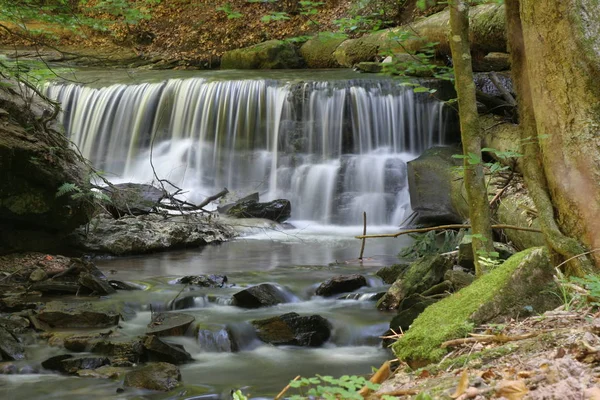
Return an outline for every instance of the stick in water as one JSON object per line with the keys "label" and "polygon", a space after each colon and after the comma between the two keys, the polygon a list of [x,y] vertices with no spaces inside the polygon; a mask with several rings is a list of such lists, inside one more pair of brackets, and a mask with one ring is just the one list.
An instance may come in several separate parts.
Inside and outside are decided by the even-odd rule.
{"label": "stick in water", "polygon": [[367,220],[366,212],[363,212],[363,236],[359,259],[362,263],[364,251],[366,243]]}

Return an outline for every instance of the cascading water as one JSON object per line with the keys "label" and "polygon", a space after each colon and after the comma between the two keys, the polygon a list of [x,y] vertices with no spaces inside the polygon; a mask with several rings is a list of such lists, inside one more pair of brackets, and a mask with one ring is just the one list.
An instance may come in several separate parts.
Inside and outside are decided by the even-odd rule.
{"label": "cascading water", "polygon": [[362,218],[362,212],[367,211],[370,225],[399,225],[410,209],[406,181],[406,162],[428,147],[444,142],[445,112],[442,103],[419,96],[391,80],[360,80],[321,82],[295,82],[272,80],[210,81],[199,77],[133,85],[113,85],[99,89],[71,84],[51,84],[46,89],[47,95],[63,104],[62,121],[69,136],[95,166],[126,181],[150,182],[154,179],[150,158],[158,175],[189,191],[190,201],[197,201],[226,187],[240,195],[259,190],[262,201],[285,197],[292,201],[293,219],[314,221],[326,224],[357,224]]}

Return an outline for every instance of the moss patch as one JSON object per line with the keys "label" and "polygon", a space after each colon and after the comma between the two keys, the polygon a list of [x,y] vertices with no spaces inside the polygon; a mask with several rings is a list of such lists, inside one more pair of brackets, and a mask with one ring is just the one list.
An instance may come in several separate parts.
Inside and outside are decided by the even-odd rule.
{"label": "moss patch", "polygon": [[393,345],[393,349],[399,359],[406,361],[414,365],[423,365],[440,360],[448,352],[439,347],[445,341],[466,336],[474,327],[471,317],[483,304],[491,301],[500,292],[516,270],[526,258],[536,252],[541,252],[541,248],[532,248],[516,254],[499,267],[477,280],[472,284],[451,296],[427,308],[413,323],[408,332]]}

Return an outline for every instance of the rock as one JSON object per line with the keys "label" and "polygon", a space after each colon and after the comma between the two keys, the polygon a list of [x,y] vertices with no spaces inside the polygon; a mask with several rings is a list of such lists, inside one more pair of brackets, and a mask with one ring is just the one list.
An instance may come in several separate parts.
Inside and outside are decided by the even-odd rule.
{"label": "rock", "polygon": [[140,368],[126,374],[124,381],[124,386],[135,387],[145,389],[161,391],[168,391],[173,389],[178,386],[181,379],[181,374],[178,367],[172,364],[161,362],[156,363],[150,363]]}
{"label": "rock", "polygon": [[538,314],[558,306],[561,301],[556,296],[547,294],[557,289],[553,280],[554,270],[546,249],[542,248],[533,248],[516,254],[499,266],[456,293],[428,307],[412,324],[410,329],[392,346],[399,359],[415,366],[437,361],[444,357],[448,350],[439,346],[445,341],[465,337],[476,326],[486,323],[500,323],[511,318],[522,317],[532,313]]}
{"label": "rock", "polygon": [[343,67],[351,68],[356,64],[360,62],[367,62],[374,61],[378,54],[379,50],[379,44],[377,39],[369,35],[368,35],[355,39],[349,39],[342,42],[336,49],[333,54],[337,63]]}
{"label": "rock", "polygon": [[390,323],[390,329],[396,332],[403,332],[407,331],[414,320],[429,306],[444,298],[444,296],[427,297],[417,294],[404,300],[399,310],[398,314],[394,317]]}
{"label": "rock", "polygon": [[108,281],[96,277],[88,273],[81,273],[78,282],[84,287],[91,291],[93,294],[101,296],[112,294],[117,291],[112,287]]}
{"label": "rock", "polygon": [[2,360],[12,361],[25,359],[25,351],[23,347],[16,337],[3,327],[0,327],[0,355]]}
{"label": "rock", "polygon": [[51,357],[47,359],[41,363],[42,367],[48,370],[57,371],[63,371],[63,368],[62,361],[72,358],[73,356],[69,354],[61,354],[63,355],[59,355]]}
{"label": "rock", "polygon": [[397,309],[400,305],[404,298],[416,293],[421,293],[441,282],[446,271],[452,268],[452,260],[443,256],[437,255],[435,256],[426,256],[412,263],[408,268],[402,277],[393,284],[388,291],[377,303],[377,308],[381,310],[388,310]]}
{"label": "rock", "polygon": [[167,362],[173,364],[180,364],[192,360],[191,355],[185,351],[184,347],[180,345],[172,344],[167,343],[152,334],[144,339],[143,345],[146,351],[149,361],[158,361]]}
{"label": "rock", "polygon": [[[466,236],[461,239],[458,248],[458,258],[457,263],[464,268],[471,270],[474,270],[474,256],[472,248],[472,240],[470,236]],[[494,248],[498,255],[498,259],[505,260],[515,253],[514,249],[508,245],[498,242],[494,242]]]}
{"label": "rock", "polygon": [[510,56],[508,53],[500,52],[491,52],[486,55],[482,58],[473,59],[473,71],[476,72],[505,71],[510,69]]}
{"label": "rock", "polygon": [[0,255],[18,251],[48,251],[58,248],[63,244],[65,236],[77,227],[88,222],[94,207],[86,196],[72,197],[73,192],[57,197],[60,187],[67,184],[85,194],[89,189],[88,169],[75,152],[70,149],[69,141],[63,134],[50,128],[44,130],[40,124],[30,122],[45,119],[46,105],[36,98],[25,100],[13,91],[3,90],[0,94],[0,103],[3,109],[9,113],[10,117],[2,118],[0,129]]}
{"label": "rock", "polygon": [[49,294],[73,294],[77,293],[80,289],[80,285],[75,282],[63,281],[59,281],[45,280],[47,281],[38,282],[31,285],[31,289],[42,293]]}
{"label": "rock", "polygon": [[327,341],[331,334],[331,326],[327,320],[319,315],[303,316],[293,312],[279,316],[261,320],[252,321],[252,325],[257,329],[257,334],[260,339],[265,342],[276,345],[290,345],[314,347],[318,347]]}
{"label": "rock", "polygon": [[198,331],[196,335],[197,341],[203,351],[212,352],[233,352],[235,348],[231,340],[229,333],[227,329],[212,330],[210,329],[203,329],[199,327]]}
{"label": "rock", "polygon": [[75,373],[81,377],[87,377],[105,379],[119,379],[129,371],[125,368],[119,367],[115,367],[107,365],[99,367],[93,370],[80,370]]}
{"label": "rock", "polygon": [[227,204],[223,206],[219,206],[217,207],[217,211],[221,214],[226,214],[229,209],[236,205],[246,201],[252,201],[259,202],[259,194],[258,192],[254,192],[235,201],[235,202]]}
{"label": "rock", "polygon": [[452,147],[434,147],[425,151],[417,158],[407,163],[408,180],[411,204],[412,209],[417,213],[419,222],[440,224],[445,223],[462,223],[464,219],[457,211],[453,203],[451,183],[454,179],[452,168],[462,165],[462,161],[451,157],[456,154],[463,154],[460,149]]}
{"label": "rock", "polygon": [[126,215],[145,215],[156,209],[162,199],[166,197],[162,189],[150,185],[137,183],[122,183],[113,185],[102,190],[110,197],[110,202],[107,203],[107,210],[112,214],[114,218],[119,218]]}
{"label": "rock", "polygon": [[146,332],[147,335],[166,336],[180,336],[185,334],[188,328],[195,319],[196,318],[188,314],[180,313],[159,313],[154,315],[152,321],[148,324],[148,328]]}
{"label": "rock", "polygon": [[175,282],[179,284],[184,284],[203,287],[214,288],[222,288],[228,281],[227,276],[223,275],[209,275],[186,276],[181,278]]}
{"label": "rock", "polygon": [[143,288],[141,287],[131,283],[122,281],[114,280],[109,280],[110,285],[114,288],[118,290],[125,290],[129,291],[134,290],[140,290]]}
{"label": "rock", "polygon": [[260,203],[252,201],[246,201],[235,205],[227,211],[227,215],[228,215],[238,218],[264,218],[278,222],[282,222],[289,218],[291,214],[291,204],[289,200],[279,199],[266,203]]}
{"label": "rock", "polygon": [[145,358],[143,345],[140,339],[120,339],[117,338],[113,339],[106,339],[95,342],[91,350],[92,352],[109,356],[112,358],[112,364],[115,365],[119,364],[124,365],[124,362],[131,363],[138,363]]}
{"label": "rock", "polygon": [[340,67],[340,65],[335,58],[334,53],[338,46],[346,39],[345,35],[330,33],[320,33],[307,41],[302,45],[299,51],[308,68],[335,68]]}
{"label": "rock", "polygon": [[48,275],[47,274],[44,270],[40,268],[36,268],[31,273],[28,279],[32,282],[38,282],[47,279]]}
{"label": "rock", "polygon": [[302,61],[296,52],[294,45],[285,41],[275,40],[271,40],[252,46],[240,49],[226,51],[221,58],[221,69],[292,69],[301,67]]}
{"label": "rock", "polygon": [[37,312],[36,318],[42,322],[53,328],[105,328],[114,326],[118,324],[120,317],[120,311],[113,305],[101,303],[81,302],[70,302],[52,301],[45,304],[43,308]]}
{"label": "rock", "polygon": [[454,290],[452,282],[448,281],[449,280],[445,280],[437,284],[422,292],[421,295],[425,297],[443,294],[447,294],[453,291]]}
{"label": "rock", "polygon": [[466,272],[458,270],[447,270],[444,276],[444,279],[451,282],[455,292],[471,284],[475,280],[475,276]]}
{"label": "rock", "polygon": [[15,315],[11,315],[7,317],[0,317],[0,326],[7,330],[10,333],[14,335],[16,334],[23,333],[29,329],[30,325],[30,321],[26,318]]}
{"label": "rock", "polygon": [[272,306],[280,303],[284,303],[288,302],[288,299],[284,292],[276,286],[271,284],[261,284],[259,285],[253,286],[236,293],[233,295],[234,305],[244,308],[256,308]]}
{"label": "rock", "polygon": [[150,253],[167,249],[186,248],[192,248],[214,243],[223,242],[234,235],[233,229],[213,220],[209,220],[200,216],[194,215],[176,216],[165,220],[162,216],[153,214],[145,216],[128,217],[115,220],[105,215],[99,217],[92,223],[93,227],[87,235],[84,229],[80,229],[70,237],[72,245],[86,251],[107,254],[121,255]]}
{"label": "rock", "polygon": [[80,356],[78,357],[71,357],[60,361],[61,368],[60,370],[67,373],[72,374],[76,373],[79,370],[92,370],[100,367],[105,365],[109,365],[111,363],[107,357],[95,356]]}
{"label": "rock", "polygon": [[382,71],[383,67],[381,63],[377,62],[359,62],[359,63],[355,65],[355,67],[358,71],[366,73],[379,73]]}
{"label": "rock", "polygon": [[398,279],[399,279],[406,270],[410,265],[410,263],[403,263],[399,264],[395,264],[391,266],[387,266],[382,268],[376,272],[376,275],[381,278],[384,283],[388,284],[392,284]]}
{"label": "rock", "polygon": [[367,282],[365,277],[357,274],[351,275],[341,275],[334,277],[323,283],[318,287],[315,293],[317,295],[327,297],[343,293],[352,292],[364,286],[367,286]]}

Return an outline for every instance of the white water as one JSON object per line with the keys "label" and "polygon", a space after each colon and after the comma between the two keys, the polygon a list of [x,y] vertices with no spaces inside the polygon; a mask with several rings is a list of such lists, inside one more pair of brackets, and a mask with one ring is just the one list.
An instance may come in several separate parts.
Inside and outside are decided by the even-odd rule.
{"label": "white water", "polygon": [[61,118],[70,137],[95,166],[123,181],[152,182],[154,178],[150,158],[158,175],[187,190],[189,200],[197,202],[225,187],[239,196],[258,191],[263,201],[286,197],[292,201],[292,218],[327,224],[359,224],[362,220],[362,212],[366,210],[370,224],[396,225],[405,219],[410,211],[406,178],[406,163],[427,148],[444,142],[444,115],[442,103],[425,100],[391,81],[371,80],[290,83],[286,81],[257,80],[210,81],[200,78],[190,78],[132,85],[114,85],[98,89],[70,84],[57,84],[47,87],[47,94],[61,102],[64,110]]}

